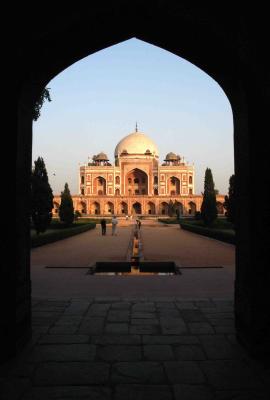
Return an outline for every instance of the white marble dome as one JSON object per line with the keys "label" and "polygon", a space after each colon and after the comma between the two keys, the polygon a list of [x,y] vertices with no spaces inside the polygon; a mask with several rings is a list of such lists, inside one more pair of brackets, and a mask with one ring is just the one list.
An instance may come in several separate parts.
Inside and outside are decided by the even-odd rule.
{"label": "white marble dome", "polygon": [[115,157],[121,155],[122,153],[133,154],[139,154],[141,155],[149,152],[155,156],[158,156],[159,154],[157,146],[155,144],[148,136],[141,132],[136,131],[124,137],[117,145],[114,153]]}

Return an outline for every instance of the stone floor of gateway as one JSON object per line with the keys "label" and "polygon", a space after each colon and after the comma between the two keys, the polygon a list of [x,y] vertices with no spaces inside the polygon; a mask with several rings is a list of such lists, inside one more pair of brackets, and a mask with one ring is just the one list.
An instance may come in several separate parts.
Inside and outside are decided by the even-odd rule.
{"label": "stone floor of gateway", "polygon": [[[235,335],[233,305],[234,247],[217,241],[182,231],[176,227],[151,226],[146,224],[142,226],[143,254],[146,259],[166,259],[166,255],[184,267],[182,276],[117,277],[99,277],[85,274],[89,265],[99,259],[125,259],[131,230],[129,226],[118,227],[118,236],[101,237],[99,229],[32,250],[32,276],[33,296],[32,301],[33,333],[31,342],[16,358],[1,366],[1,399],[24,400],[62,399],[141,400],[268,400],[270,396],[269,388],[270,374],[269,365],[249,357],[245,350],[237,341]],[[222,265],[222,269],[210,268],[216,265]]]}

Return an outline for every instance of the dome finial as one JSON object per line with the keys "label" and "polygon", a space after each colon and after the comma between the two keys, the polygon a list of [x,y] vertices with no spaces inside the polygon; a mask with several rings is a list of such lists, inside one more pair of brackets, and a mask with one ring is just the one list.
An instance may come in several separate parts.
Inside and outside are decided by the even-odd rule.
{"label": "dome finial", "polygon": [[138,132],[138,129],[137,122],[136,120],[135,131],[136,132]]}

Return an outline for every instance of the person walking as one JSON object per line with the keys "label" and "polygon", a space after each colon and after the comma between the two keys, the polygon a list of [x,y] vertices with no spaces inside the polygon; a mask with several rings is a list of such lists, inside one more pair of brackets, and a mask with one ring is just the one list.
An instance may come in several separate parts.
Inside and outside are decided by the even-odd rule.
{"label": "person walking", "polygon": [[113,237],[115,235],[116,237],[116,227],[118,223],[118,221],[115,215],[114,215],[112,219],[112,233]]}
{"label": "person walking", "polygon": [[106,235],[106,220],[104,219],[101,220],[101,225],[102,235]]}

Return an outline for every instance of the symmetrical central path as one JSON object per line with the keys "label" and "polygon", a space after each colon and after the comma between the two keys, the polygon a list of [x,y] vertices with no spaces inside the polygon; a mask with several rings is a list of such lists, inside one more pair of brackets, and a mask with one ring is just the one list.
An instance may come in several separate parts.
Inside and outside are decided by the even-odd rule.
{"label": "symmetrical central path", "polygon": [[[182,268],[182,275],[174,276],[100,276],[87,274],[87,269],[97,261],[123,261],[127,259],[131,236],[134,229],[134,223],[129,221],[120,221],[117,231],[117,236],[111,236],[111,227],[107,226],[107,236],[102,236],[99,224],[94,230],[57,242],[33,249],[31,274],[33,295],[54,298],[63,296],[72,297],[108,295],[115,296],[168,296],[203,297],[207,296],[233,297],[234,269],[234,246],[181,230],[178,225],[165,226],[154,221],[142,221],[141,233],[144,260],[160,261],[165,260],[175,261]],[[224,267],[219,269],[213,268],[189,268],[194,267]]]}
{"label": "symmetrical central path", "polygon": [[[0,369],[1,399],[24,400],[80,399],[103,400],[269,400],[269,372],[262,365],[250,359],[235,339],[233,303],[234,259],[234,246],[182,231],[178,226],[167,226],[143,220],[141,231],[144,258],[151,260],[175,260],[183,267],[181,276],[97,276],[87,274],[87,267],[98,260],[126,260],[133,226],[124,222],[118,228],[118,235],[113,237],[109,226],[107,236],[102,236],[99,228],[68,239],[34,249],[32,253],[32,312],[33,338],[22,354]],[[224,268],[210,268],[218,265]]]}

